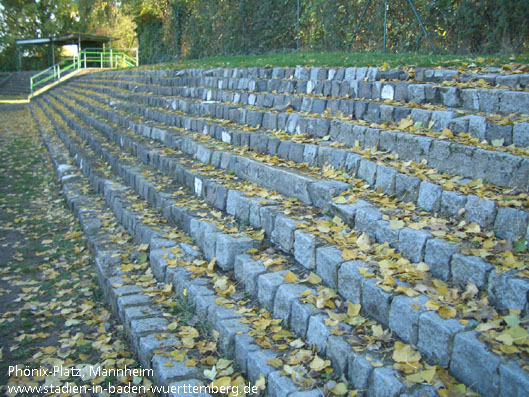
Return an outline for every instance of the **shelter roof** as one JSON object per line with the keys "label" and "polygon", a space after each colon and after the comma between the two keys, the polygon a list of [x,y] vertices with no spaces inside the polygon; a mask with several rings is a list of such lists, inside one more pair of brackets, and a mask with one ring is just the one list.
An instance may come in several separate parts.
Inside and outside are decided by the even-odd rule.
{"label": "shelter roof", "polygon": [[61,35],[46,37],[41,37],[24,39],[20,39],[16,40],[16,45],[34,45],[51,43],[53,41],[54,44],[64,45],[71,44],[77,44],[79,41],[84,42],[93,42],[106,43],[110,41],[114,41],[119,39],[106,36],[95,35],[91,34],[79,33],[66,33]]}

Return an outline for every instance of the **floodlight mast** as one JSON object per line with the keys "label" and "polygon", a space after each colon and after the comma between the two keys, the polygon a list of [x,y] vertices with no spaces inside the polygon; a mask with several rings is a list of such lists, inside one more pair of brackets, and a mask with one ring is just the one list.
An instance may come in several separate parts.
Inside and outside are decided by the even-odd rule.
{"label": "floodlight mast", "polygon": [[[413,0],[407,0],[414,14],[416,19],[429,42],[433,52],[435,50],[435,46],[431,39],[430,35],[426,29],[414,4]],[[387,21],[389,6],[389,0],[385,0],[384,7],[384,38],[383,46],[384,53],[387,49]],[[353,33],[353,38],[355,37],[357,32],[361,25],[371,2],[371,0],[367,0],[367,1],[362,12],[358,23]]]}

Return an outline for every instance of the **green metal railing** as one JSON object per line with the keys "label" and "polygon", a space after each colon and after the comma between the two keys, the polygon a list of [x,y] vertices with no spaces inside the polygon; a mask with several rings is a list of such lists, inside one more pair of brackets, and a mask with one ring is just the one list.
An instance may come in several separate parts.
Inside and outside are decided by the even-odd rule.
{"label": "green metal railing", "polygon": [[125,53],[123,49],[112,49],[104,51],[93,49],[85,49],[77,55],[55,64],[31,77],[30,82],[31,94],[40,86],[58,81],[63,77],[76,70],[90,68],[125,68],[138,66],[138,57],[133,57]]}

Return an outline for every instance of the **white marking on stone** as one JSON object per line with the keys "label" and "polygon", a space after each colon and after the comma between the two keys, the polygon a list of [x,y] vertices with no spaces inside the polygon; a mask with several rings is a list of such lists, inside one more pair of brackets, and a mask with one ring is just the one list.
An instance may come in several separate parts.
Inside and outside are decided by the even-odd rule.
{"label": "white marking on stone", "polygon": [[222,141],[225,143],[231,143],[231,135],[226,131],[222,131]]}
{"label": "white marking on stone", "polygon": [[194,183],[195,187],[195,191],[196,195],[200,197],[202,193],[202,181],[200,179],[196,178],[195,179]]}
{"label": "white marking on stone", "polygon": [[383,86],[381,93],[381,98],[384,99],[389,100],[393,100],[394,98],[394,87],[389,84],[387,84]]}
{"label": "white marking on stone", "polygon": [[306,92],[307,94],[311,94],[313,92],[316,85],[316,83],[314,81],[310,80],[307,83],[307,88]]}

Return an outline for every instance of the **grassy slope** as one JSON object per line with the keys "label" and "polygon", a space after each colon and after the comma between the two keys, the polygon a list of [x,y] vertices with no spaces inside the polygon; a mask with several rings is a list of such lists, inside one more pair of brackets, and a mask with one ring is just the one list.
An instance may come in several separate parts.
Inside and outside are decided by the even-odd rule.
{"label": "grassy slope", "polygon": [[515,55],[473,56],[451,55],[437,55],[414,53],[395,54],[391,53],[318,53],[308,52],[306,53],[283,53],[249,56],[242,55],[232,56],[223,56],[171,62],[141,66],[146,69],[173,69],[196,68],[225,67],[280,67],[313,66],[343,67],[354,66],[360,67],[373,66],[393,68],[400,67],[433,67],[479,69],[489,66],[502,66],[507,69],[517,69],[522,65],[529,66],[529,54]]}

